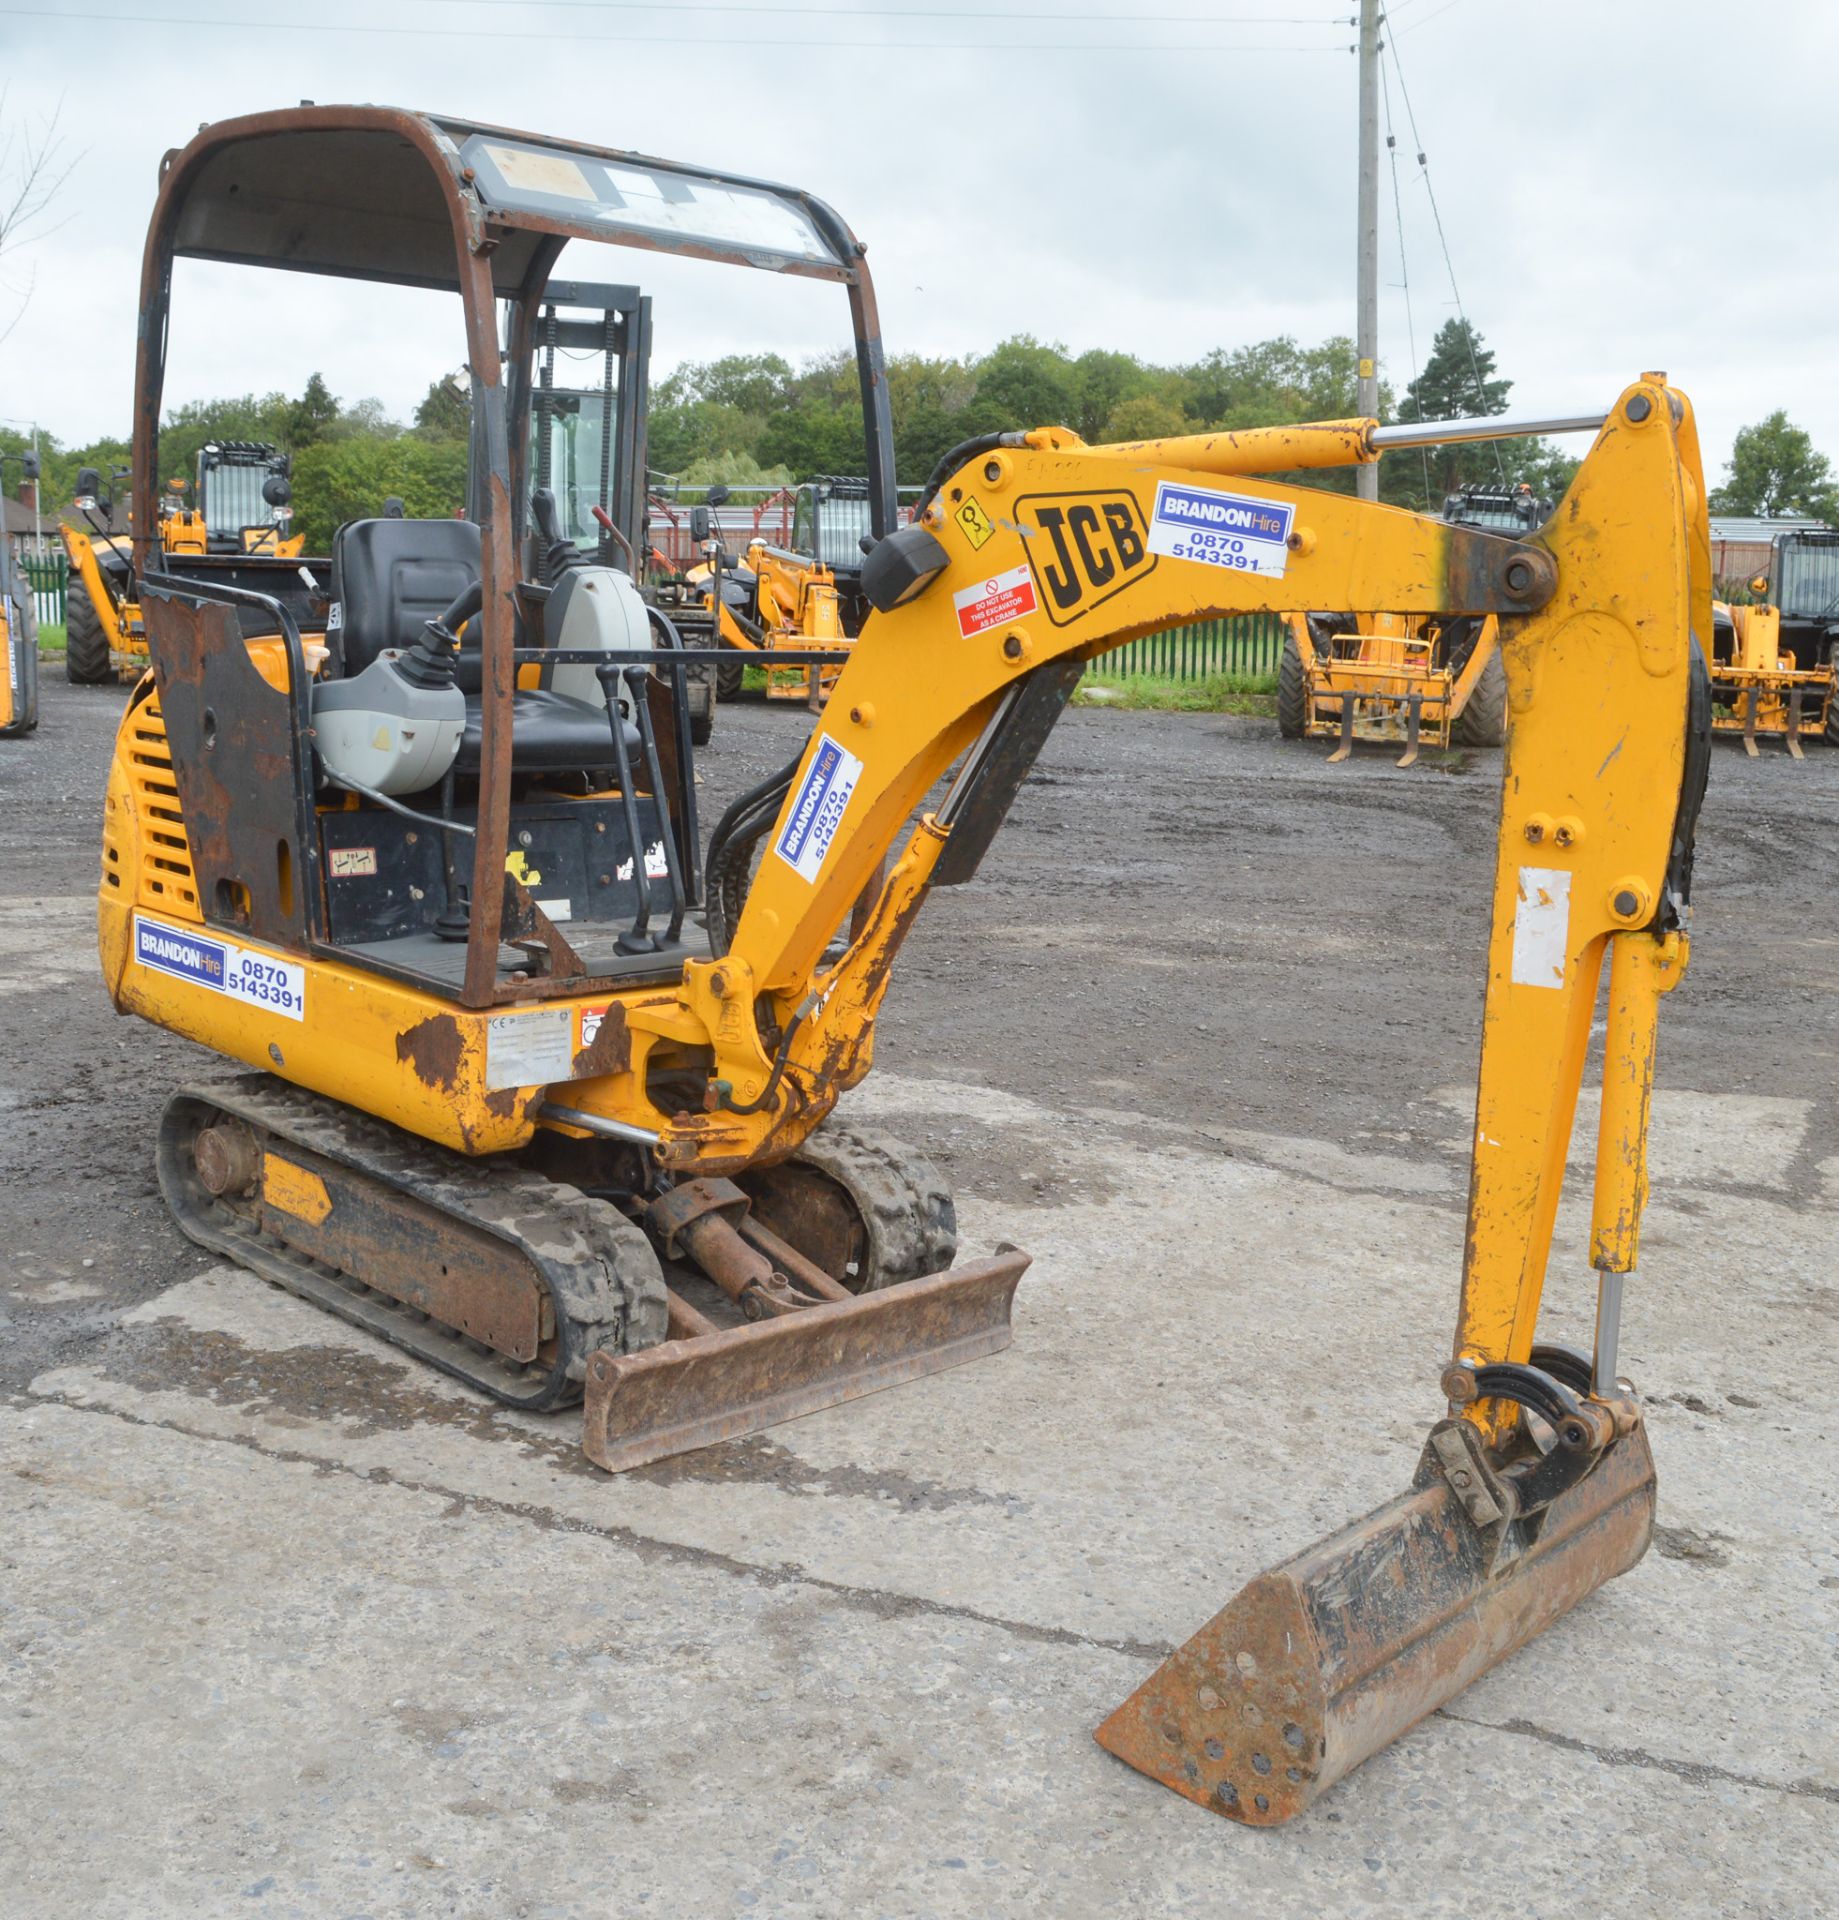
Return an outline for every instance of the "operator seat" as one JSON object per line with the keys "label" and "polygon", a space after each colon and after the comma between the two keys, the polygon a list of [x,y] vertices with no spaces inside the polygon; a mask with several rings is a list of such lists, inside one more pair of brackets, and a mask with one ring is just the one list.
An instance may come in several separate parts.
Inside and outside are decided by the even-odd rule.
{"label": "operator seat", "polygon": [[[481,577],[480,529],[468,520],[390,518],[349,521],[336,532],[332,550],[328,641],[341,674],[355,674],[373,663],[383,649],[414,646],[428,620],[436,618]],[[517,688],[512,705],[512,772],[520,774],[557,773],[609,774],[617,768],[607,711],[544,689]],[[455,677],[466,701],[466,725],[454,766],[459,773],[477,773],[482,759],[482,622],[475,617],[462,629]],[[628,723],[624,732],[629,753],[636,758],[640,748],[638,731]]]}

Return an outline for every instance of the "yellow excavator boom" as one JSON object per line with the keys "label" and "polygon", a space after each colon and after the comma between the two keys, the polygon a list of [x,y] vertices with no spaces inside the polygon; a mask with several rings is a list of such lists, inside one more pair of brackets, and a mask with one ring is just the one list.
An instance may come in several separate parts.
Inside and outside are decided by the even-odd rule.
{"label": "yellow excavator boom", "polygon": [[[1182,469],[1158,445],[1088,449],[1061,432],[1030,433],[975,453],[864,577],[878,605],[791,785],[726,956],[690,966],[672,1018],[693,1020],[715,1043],[717,1103],[664,1128],[659,1158],[679,1168],[733,1167],[789,1151],[869,1065],[874,1018],[899,944],[930,886],[968,877],[1086,659],[1176,621],[1304,606],[1499,616],[1510,700],[1465,1260],[1445,1399],[1411,1492],[1251,1586],[1109,1717],[1098,1738],[1133,1765],[1212,1809],[1255,1824],[1278,1823],[1642,1554],[1651,1536],[1655,1480],[1637,1403],[1615,1367],[1622,1290],[1637,1254],[1659,1003],[1686,966],[1685,912],[1710,710],[1698,640],[1710,616],[1710,573],[1697,435],[1684,397],[1648,378],[1620,397],[1559,511],[1536,541],[1507,541],[1331,494],[1307,494],[1245,475],[1258,456],[1234,440],[1178,442]],[[1599,1293],[1594,1354],[1537,1345],[1536,1326],[1575,1109],[1606,961],[1611,981],[1591,1246]],[[960,759],[949,795],[912,830],[845,956],[826,970],[819,957],[925,793]],[[591,1424],[622,1380],[657,1364],[643,1355],[605,1361],[587,1396]],[[998,532],[975,549],[952,531],[969,499]],[[784,1039],[770,1058],[748,1016],[764,998]]]}

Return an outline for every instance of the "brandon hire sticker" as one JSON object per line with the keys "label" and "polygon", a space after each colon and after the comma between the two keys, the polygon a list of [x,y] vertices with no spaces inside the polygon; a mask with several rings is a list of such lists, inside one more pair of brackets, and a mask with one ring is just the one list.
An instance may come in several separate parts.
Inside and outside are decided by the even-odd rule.
{"label": "brandon hire sticker", "polygon": [[305,1005],[305,973],[301,965],[218,938],[156,922],[135,913],[135,957],[141,965],[209,989],[258,1008],[303,1022]]}
{"label": "brandon hire sticker", "polygon": [[[862,769],[862,762],[821,731],[815,752],[795,798],[787,823],[775,843],[775,852],[807,881],[814,881],[825,860]],[[1018,570],[1026,578],[1026,568]]]}
{"label": "brandon hire sticker", "polygon": [[968,638],[1037,610],[1038,602],[1028,566],[1023,563],[954,594],[953,603],[962,637]]}
{"label": "brandon hire sticker", "polygon": [[1178,559],[1276,577],[1285,575],[1294,510],[1293,505],[1162,481],[1158,486],[1148,541],[1151,551]]}

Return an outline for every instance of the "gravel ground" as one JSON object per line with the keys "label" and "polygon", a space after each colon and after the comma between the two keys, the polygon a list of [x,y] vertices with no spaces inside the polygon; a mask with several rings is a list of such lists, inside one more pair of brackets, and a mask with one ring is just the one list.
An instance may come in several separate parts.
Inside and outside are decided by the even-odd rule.
{"label": "gravel ground", "polygon": [[[932,902],[902,954],[869,1081],[847,1106],[930,1150],[955,1178],[969,1253],[1011,1237],[1035,1253],[1003,1357],[613,1481],[584,1466],[569,1417],[511,1418],[183,1241],[157,1199],[149,1148],[166,1087],[210,1063],[187,1043],[113,1016],[95,975],[92,908],[104,774],[122,695],[47,681],[38,735],[0,745],[0,1233],[14,1250],[0,1288],[0,1906],[9,1916],[374,1915],[1553,1915],[1578,1911],[1775,1916],[1836,1911],[1839,1763],[1831,1722],[1839,1614],[1835,1311],[1839,755],[1717,757],[1701,836],[1693,969],[1665,1010],[1645,1269],[1631,1289],[1623,1359],[1648,1398],[1663,1501],[1658,1551],[1279,1832],[1250,1833],[1166,1795],[1095,1748],[1091,1726],[1254,1571],[1404,1486],[1436,1397],[1458,1277],[1499,758],[1453,755],[1401,772],[1376,753],[1337,769],[1259,720],[1078,711],[1064,719],[976,883]],[[802,714],[726,708],[703,766],[708,811],[790,754]],[[1561,1216],[1546,1323],[1560,1337],[1588,1330],[1582,1182]]]}

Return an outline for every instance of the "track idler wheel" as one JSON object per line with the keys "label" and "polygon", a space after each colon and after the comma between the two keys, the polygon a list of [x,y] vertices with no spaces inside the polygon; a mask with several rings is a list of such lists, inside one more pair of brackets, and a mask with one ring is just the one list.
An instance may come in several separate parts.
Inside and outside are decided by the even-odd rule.
{"label": "track idler wheel", "polygon": [[950,1265],[958,1246],[955,1204],[946,1181],[929,1160],[883,1132],[827,1122],[790,1159],[767,1168],[743,1172],[736,1180],[753,1202],[753,1220],[855,1293],[872,1292],[941,1271]]}

